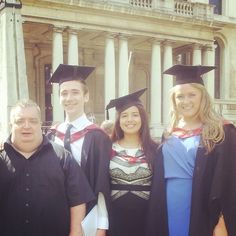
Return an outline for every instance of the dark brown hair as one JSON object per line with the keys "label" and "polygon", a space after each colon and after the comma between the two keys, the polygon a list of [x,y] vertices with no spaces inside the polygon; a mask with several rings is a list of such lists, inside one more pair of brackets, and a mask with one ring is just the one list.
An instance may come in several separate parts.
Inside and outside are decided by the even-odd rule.
{"label": "dark brown hair", "polygon": [[[152,139],[150,134],[149,123],[148,119],[147,114],[142,104],[137,104],[133,106],[135,106],[138,108],[141,119],[141,127],[139,131],[140,138],[141,142],[141,146],[147,159],[149,166],[153,163],[152,162],[155,150],[157,148],[158,144]],[[117,111],[117,115],[113,131],[112,136],[111,135],[112,142],[115,142],[123,138],[124,137],[124,133],[120,126],[120,116],[122,112],[128,108],[127,106],[124,110],[121,110]]]}

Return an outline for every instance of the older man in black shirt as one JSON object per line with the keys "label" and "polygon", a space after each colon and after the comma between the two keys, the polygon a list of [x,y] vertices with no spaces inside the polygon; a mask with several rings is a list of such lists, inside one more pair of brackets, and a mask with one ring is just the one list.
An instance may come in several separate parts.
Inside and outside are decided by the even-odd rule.
{"label": "older man in black shirt", "polygon": [[3,214],[3,233],[0,235],[9,236],[74,236],[82,235],[81,222],[85,214],[85,204],[95,198],[82,171],[77,163],[65,149],[51,142],[42,135],[41,126],[41,115],[39,107],[32,101],[26,100],[20,102],[12,109],[10,117],[11,130],[11,134],[9,138],[4,144],[4,149],[1,153],[1,159],[8,170],[6,176],[7,187],[2,195],[0,209]]}

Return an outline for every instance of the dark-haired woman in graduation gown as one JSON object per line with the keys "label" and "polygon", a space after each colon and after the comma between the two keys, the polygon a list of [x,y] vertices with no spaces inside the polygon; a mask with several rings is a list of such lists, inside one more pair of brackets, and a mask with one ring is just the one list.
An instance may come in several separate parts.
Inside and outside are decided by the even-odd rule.
{"label": "dark-haired woman in graduation gown", "polygon": [[146,225],[146,216],[150,190],[150,186],[152,177],[151,164],[157,145],[150,137],[147,115],[139,98],[145,90],[144,89],[131,94],[112,100],[107,107],[108,108],[115,107],[117,111],[117,117],[114,130],[112,137],[113,145],[113,154],[110,163],[111,193],[112,198],[110,219],[109,236],[129,236],[133,235],[138,236],[144,236]]}

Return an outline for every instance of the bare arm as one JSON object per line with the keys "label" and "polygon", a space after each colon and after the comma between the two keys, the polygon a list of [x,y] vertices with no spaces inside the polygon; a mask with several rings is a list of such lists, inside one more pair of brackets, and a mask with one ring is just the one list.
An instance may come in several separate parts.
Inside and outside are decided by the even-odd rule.
{"label": "bare arm", "polygon": [[218,223],[215,227],[213,236],[228,236],[227,230],[225,224],[223,216],[222,215],[219,219]]}
{"label": "bare arm", "polygon": [[106,230],[102,229],[97,229],[96,234],[96,236],[105,236],[106,234]]}
{"label": "bare arm", "polygon": [[85,204],[81,204],[70,208],[71,221],[70,228],[70,232],[69,236],[82,236],[83,234],[82,230],[81,223],[85,216],[86,210],[86,206]]}

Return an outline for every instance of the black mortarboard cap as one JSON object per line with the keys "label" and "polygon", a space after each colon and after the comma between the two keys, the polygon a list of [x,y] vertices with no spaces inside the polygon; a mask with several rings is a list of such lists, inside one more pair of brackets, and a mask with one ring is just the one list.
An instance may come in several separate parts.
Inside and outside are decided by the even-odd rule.
{"label": "black mortarboard cap", "polygon": [[108,110],[111,108],[116,107],[114,108],[118,111],[122,111],[129,107],[133,105],[140,104],[142,104],[139,98],[147,89],[148,88],[144,88],[144,89],[139,90],[135,92],[118,98],[110,100],[109,104],[106,107],[107,114],[106,115],[108,120],[109,118]]}
{"label": "black mortarboard cap", "polygon": [[193,66],[189,65],[175,65],[163,72],[165,74],[174,75],[175,77],[175,85],[181,84],[192,83],[198,83],[204,85],[203,78],[202,80],[202,75],[216,68],[215,66],[207,66],[197,65]]}
{"label": "black mortarboard cap", "polygon": [[72,65],[60,64],[52,75],[49,81],[50,82],[54,83],[58,83],[60,84],[66,81],[76,80],[80,80],[84,81],[92,72],[95,68],[96,67],[88,66],[82,66]]}

